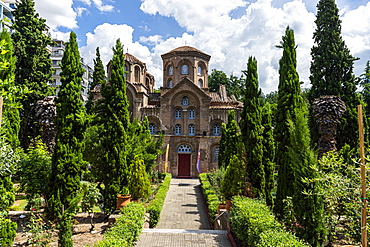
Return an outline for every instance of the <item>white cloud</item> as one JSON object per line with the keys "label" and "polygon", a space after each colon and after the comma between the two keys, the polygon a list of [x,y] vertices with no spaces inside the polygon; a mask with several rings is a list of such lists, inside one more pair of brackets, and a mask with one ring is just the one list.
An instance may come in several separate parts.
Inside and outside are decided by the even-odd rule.
{"label": "white cloud", "polygon": [[222,0],[189,0],[185,1],[181,0],[144,0],[140,8],[145,12],[149,14],[158,14],[169,17],[173,17],[178,21],[179,25],[188,29],[188,31],[196,31],[201,29],[203,25],[222,25],[223,22],[231,19],[228,15],[232,10],[246,5],[247,3],[242,0],[230,0],[226,1]]}
{"label": "white cloud", "polygon": [[87,33],[87,45],[80,48],[80,52],[82,57],[84,57],[85,61],[91,65],[95,55],[96,48],[99,47],[103,64],[106,65],[112,57],[113,54],[112,49],[115,45],[117,39],[119,38],[124,46],[125,54],[127,50],[129,53],[134,55],[140,60],[147,63],[148,65],[152,65],[149,49],[142,45],[137,42],[133,42],[133,36],[132,34],[134,29],[132,27],[125,25],[117,25],[105,23],[100,25],[95,28],[93,33]]}
{"label": "white cloud", "polygon": [[155,35],[147,37],[142,36],[139,38],[139,42],[141,43],[145,43],[149,45],[157,45],[161,43],[162,41],[163,43],[163,37],[159,35]]}
{"label": "white cloud", "polygon": [[90,6],[91,4],[91,0],[76,0],[82,2],[85,4]]}
{"label": "white cloud", "polygon": [[75,7],[75,10],[77,14],[78,17],[81,17],[84,12],[88,12],[89,11],[85,8],[81,7],[77,7],[76,9]]}
{"label": "white cloud", "polygon": [[58,27],[64,27],[72,29],[77,28],[77,20],[76,22],[77,13],[72,9],[73,0],[54,1],[46,0],[35,0],[35,9],[43,18],[47,20],[47,24],[51,29],[55,29]]}
{"label": "white cloud", "polygon": [[[228,74],[241,75],[241,71],[246,69],[246,64],[249,56],[255,56],[258,62],[259,79],[261,88],[266,92],[277,90],[278,82],[278,63],[283,51],[275,47],[280,42],[288,25],[295,30],[296,42],[298,46],[297,52],[298,68],[301,78],[307,83],[309,74],[310,56],[310,49],[313,44],[312,36],[314,29],[315,14],[308,12],[303,2],[299,0],[292,1],[284,4],[282,8],[272,7],[272,0],[260,0],[245,7],[245,14],[238,19],[230,18],[228,14],[235,8],[246,3],[236,0],[225,3],[225,1],[189,1],[185,4],[178,4],[177,0],[165,1],[144,0],[141,8],[148,13],[153,14],[157,13],[167,16],[172,16],[190,32],[195,33],[191,35],[186,33],[178,38],[169,38],[156,46],[152,55],[154,63],[162,66],[160,55],[182,45],[188,45],[193,46],[212,56],[210,63],[210,69],[215,68]],[[157,80],[157,87],[161,82],[162,74]],[[197,9],[197,11],[188,11],[188,9]],[[191,15],[183,13],[193,12]],[[158,66],[153,69],[157,70]]]}
{"label": "white cloud", "polygon": [[97,8],[101,11],[104,12],[110,12],[114,10],[114,7],[111,5],[104,5],[102,1],[103,0],[92,0]]}

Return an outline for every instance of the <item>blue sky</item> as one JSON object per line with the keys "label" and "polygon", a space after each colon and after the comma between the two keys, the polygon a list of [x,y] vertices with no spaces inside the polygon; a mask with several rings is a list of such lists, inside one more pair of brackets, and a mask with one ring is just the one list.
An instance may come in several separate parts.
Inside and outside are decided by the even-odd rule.
{"label": "blue sky", "polygon": [[[277,89],[278,83],[278,64],[282,51],[274,46],[279,44],[287,24],[295,30],[296,42],[298,46],[297,51],[298,71],[301,79],[304,83],[304,87],[309,87],[308,81],[310,61],[310,50],[313,44],[312,36],[315,29],[316,0],[254,0],[250,1],[238,0],[117,0],[63,0],[59,1],[41,0],[36,0],[36,9],[42,17],[46,19],[54,38],[68,40],[68,34],[71,30],[77,33],[81,55],[90,65],[95,57],[95,48],[100,46],[103,62],[107,63],[112,55],[111,48],[114,44],[116,39],[120,38],[128,52],[147,64],[148,71],[156,77],[156,87],[162,86],[162,65],[160,55],[182,45],[189,45],[199,49],[211,56],[209,73],[214,69],[222,70],[228,74],[239,76],[246,67],[246,63],[249,56],[255,56],[258,62],[259,81],[264,94]],[[370,59],[370,1],[360,0],[337,0],[342,22],[342,31],[343,37],[352,54],[361,59],[355,63],[355,73],[358,77],[363,71],[366,61]]]}

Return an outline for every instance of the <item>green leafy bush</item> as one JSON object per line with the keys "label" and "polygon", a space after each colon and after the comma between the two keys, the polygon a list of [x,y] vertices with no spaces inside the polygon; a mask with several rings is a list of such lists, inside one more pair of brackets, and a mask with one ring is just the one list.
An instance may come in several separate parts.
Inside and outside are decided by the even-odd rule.
{"label": "green leafy bush", "polygon": [[12,246],[13,240],[15,238],[16,234],[17,224],[9,219],[4,218],[4,216],[2,215],[0,215],[0,246]]}
{"label": "green leafy bush", "polygon": [[258,247],[287,247],[285,246],[294,247],[307,247],[310,245],[305,244],[292,234],[288,232],[281,230],[269,230],[260,234],[260,242],[255,246]]}
{"label": "green leafy bush", "polygon": [[26,194],[28,202],[26,209],[29,210],[32,208],[39,209],[41,205],[40,197],[46,198],[46,193],[47,193],[49,177],[51,173],[51,155],[48,153],[46,145],[39,139],[29,147],[27,151],[27,155],[23,155],[22,159],[20,161],[20,165],[18,170],[20,181],[20,185]]}
{"label": "green leafy bush", "polygon": [[277,222],[270,210],[268,206],[260,200],[245,197],[235,196],[233,199],[233,206],[231,210],[232,215],[231,218],[231,226],[234,232],[239,239],[244,244],[248,246],[256,246],[261,240],[261,234],[266,231],[272,230],[276,232],[282,229],[281,224]]}
{"label": "green leafy bush", "polygon": [[166,174],[164,181],[159,187],[158,191],[155,197],[147,208],[147,211],[150,215],[149,223],[150,227],[154,227],[158,224],[160,216],[161,211],[163,206],[166,195],[169,188],[172,176],[171,174]]}
{"label": "green leafy bush", "polygon": [[97,242],[94,246],[97,247],[124,247],[135,246],[141,232],[144,223],[144,219],[145,209],[143,205],[138,203],[129,203],[126,207],[121,208],[121,215],[116,221],[112,227],[105,233],[102,241]]}
{"label": "green leafy bush", "polygon": [[130,194],[131,192],[131,196],[134,200],[141,199],[147,199],[151,194],[151,187],[149,179],[146,172],[145,167],[144,160],[143,160],[137,155],[136,154],[133,163],[131,164],[130,175],[128,183]]}
{"label": "green leafy bush", "polygon": [[219,198],[216,194],[214,188],[211,184],[209,180],[208,181],[209,175],[208,177],[207,173],[201,173],[199,176],[200,181],[202,188],[203,193],[205,197],[206,202],[208,209],[209,215],[212,217],[217,214],[218,206],[221,202]]}
{"label": "green leafy bush", "polygon": [[14,151],[9,144],[5,142],[5,138],[2,136],[0,136],[0,246],[11,246],[16,233],[17,224],[6,218],[8,214],[8,210],[10,206],[14,203],[15,197],[13,185],[11,177],[14,173],[14,169],[19,159],[19,153]]}
{"label": "green leafy bush", "polygon": [[226,172],[226,168],[222,167],[218,168],[218,169],[211,173],[206,173],[209,181],[214,190],[215,193],[221,202],[224,198],[223,197],[220,190],[221,186],[221,183],[224,178]]}

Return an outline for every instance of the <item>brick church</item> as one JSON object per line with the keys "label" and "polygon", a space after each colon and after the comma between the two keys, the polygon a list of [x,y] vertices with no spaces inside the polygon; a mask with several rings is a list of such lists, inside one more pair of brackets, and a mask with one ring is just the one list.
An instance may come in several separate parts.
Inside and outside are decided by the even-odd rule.
{"label": "brick church", "polygon": [[[125,54],[125,66],[127,86],[127,96],[130,103],[129,110],[131,114],[131,119],[136,118],[142,119],[147,116],[149,123],[149,128],[152,135],[164,134],[164,145],[169,144],[169,152],[168,159],[169,163],[168,170],[174,177],[198,177],[197,165],[198,151],[200,149],[200,165],[201,173],[218,168],[218,152],[221,135],[221,126],[223,122],[227,122],[228,110],[235,110],[238,121],[243,106],[233,95],[228,97],[224,86],[220,86],[219,92],[210,92],[208,86],[208,72],[210,56],[190,46],[182,46],[162,55],[163,65],[163,83],[159,93],[154,91],[155,80],[153,76],[147,72],[145,64],[132,55]],[[165,153],[159,159],[159,170],[163,172],[165,160]],[[110,63],[107,67],[108,78],[110,78]],[[94,91],[98,94],[99,89]]]}

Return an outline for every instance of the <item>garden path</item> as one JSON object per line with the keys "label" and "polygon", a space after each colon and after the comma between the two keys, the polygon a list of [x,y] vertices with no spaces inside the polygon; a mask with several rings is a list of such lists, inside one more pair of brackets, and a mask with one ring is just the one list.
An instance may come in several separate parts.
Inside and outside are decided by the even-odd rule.
{"label": "garden path", "polygon": [[152,229],[144,228],[136,247],[232,247],[227,235],[227,231],[221,230],[211,230],[210,223],[207,216],[206,206],[202,197],[201,186],[198,179],[179,179],[173,178],[165,200],[161,215],[160,220],[156,228]]}

